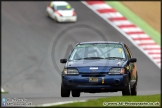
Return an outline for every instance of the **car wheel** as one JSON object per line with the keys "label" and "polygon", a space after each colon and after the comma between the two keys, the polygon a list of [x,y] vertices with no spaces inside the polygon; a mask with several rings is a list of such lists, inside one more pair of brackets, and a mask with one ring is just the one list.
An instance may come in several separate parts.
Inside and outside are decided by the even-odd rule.
{"label": "car wheel", "polygon": [[127,85],[123,91],[122,89],[122,94],[123,96],[127,96],[131,95],[131,88],[130,81],[128,81]]}
{"label": "car wheel", "polygon": [[57,18],[55,16],[54,21],[57,22],[58,22]]}
{"label": "car wheel", "polygon": [[138,78],[138,74],[136,74],[137,80],[136,78],[136,82],[133,87],[132,89],[131,87],[131,94],[132,96],[136,96],[137,94],[137,88]]}
{"label": "car wheel", "polygon": [[136,96],[137,94],[137,87],[136,86],[131,89],[131,94],[132,96]]}
{"label": "car wheel", "polygon": [[61,97],[69,97],[70,95],[70,90],[66,89],[62,86],[61,87]]}
{"label": "car wheel", "polygon": [[78,91],[72,90],[72,96],[75,97],[80,97],[80,92]]}

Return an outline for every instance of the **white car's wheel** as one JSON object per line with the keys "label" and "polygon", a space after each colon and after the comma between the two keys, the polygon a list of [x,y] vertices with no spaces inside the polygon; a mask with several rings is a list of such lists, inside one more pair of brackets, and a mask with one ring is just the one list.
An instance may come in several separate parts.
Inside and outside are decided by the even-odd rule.
{"label": "white car's wheel", "polygon": [[56,22],[58,22],[57,17],[55,17],[54,20]]}

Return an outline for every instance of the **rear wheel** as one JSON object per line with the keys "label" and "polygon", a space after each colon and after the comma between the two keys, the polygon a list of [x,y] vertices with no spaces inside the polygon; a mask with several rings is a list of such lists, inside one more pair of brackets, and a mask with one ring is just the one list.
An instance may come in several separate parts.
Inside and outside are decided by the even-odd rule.
{"label": "rear wheel", "polygon": [[78,91],[72,90],[72,96],[75,97],[80,97],[80,92]]}
{"label": "rear wheel", "polygon": [[123,89],[122,93],[123,96],[127,96],[131,95],[131,88],[130,81],[128,81],[126,86],[124,90]]}
{"label": "rear wheel", "polygon": [[61,85],[61,97],[69,97],[70,95],[70,90],[66,89]]}

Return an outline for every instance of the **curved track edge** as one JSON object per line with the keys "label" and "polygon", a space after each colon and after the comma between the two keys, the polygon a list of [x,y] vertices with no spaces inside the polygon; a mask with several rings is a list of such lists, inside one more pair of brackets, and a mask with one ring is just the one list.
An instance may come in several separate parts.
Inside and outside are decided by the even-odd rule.
{"label": "curved track edge", "polygon": [[86,1],[88,2],[82,1],[82,3],[92,10],[94,12],[108,23],[111,25],[127,38],[128,40],[132,42],[133,46],[134,45],[150,59],[154,64],[160,68],[161,68],[161,49],[160,45],[159,45],[146,34],[142,29],[138,27],[134,24],[125,18],[122,14],[118,12],[113,8],[107,4],[103,1]]}

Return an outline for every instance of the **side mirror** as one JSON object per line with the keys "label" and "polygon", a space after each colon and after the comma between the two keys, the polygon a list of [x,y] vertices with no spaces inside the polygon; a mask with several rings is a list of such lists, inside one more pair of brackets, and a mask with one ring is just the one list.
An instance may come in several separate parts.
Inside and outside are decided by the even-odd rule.
{"label": "side mirror", "polygon": [[66,63],[67,61],[67,59],[60,59],[60,63]]}
{"label": "side mirror", "polygon": [[133,63],[138,61],[137,60],[136,58],[132,58],[128,61]]}

